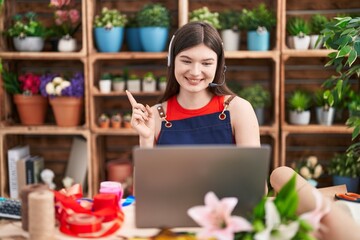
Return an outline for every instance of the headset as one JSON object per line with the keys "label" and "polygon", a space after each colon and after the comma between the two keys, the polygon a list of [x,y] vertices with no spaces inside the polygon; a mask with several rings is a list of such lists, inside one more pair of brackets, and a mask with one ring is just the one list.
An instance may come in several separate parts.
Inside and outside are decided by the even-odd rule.
{"label": "headset", "polygon": [[[173,35],[170,41],[168,48],[167,65],[169,68],[171,64],[171,50],[174,38],[175,38],[175,35]],[[224,66],[224,70],[223,73],[224,75],[223,80],[220,84],[216,83],[209,83],[208,87],[217,87],[221,86],[225,84],[225,75],[227,68],[227,66]]]}

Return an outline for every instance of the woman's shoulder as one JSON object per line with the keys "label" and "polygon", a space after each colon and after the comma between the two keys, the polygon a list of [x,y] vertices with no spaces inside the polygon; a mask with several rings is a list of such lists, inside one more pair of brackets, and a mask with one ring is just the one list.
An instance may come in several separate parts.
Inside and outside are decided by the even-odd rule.
{"label": "woman's shoulder", "polygon": [[225,95],[224,98],[224,102],[231,100],[229,103],[229,108],[233,107],[237,108],[240,107],[245,108],[252,107],[250,103],[246,100],[236,95]]}

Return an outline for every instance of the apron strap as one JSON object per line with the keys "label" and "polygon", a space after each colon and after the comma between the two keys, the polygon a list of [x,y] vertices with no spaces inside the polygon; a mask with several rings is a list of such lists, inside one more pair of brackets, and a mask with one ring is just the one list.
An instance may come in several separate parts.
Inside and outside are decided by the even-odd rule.
{"label": "apron strap", "polygon": [[231,95],[224,103],[224,107],[223,111],[219,114],[219,119],[221,120],[225,120],[226,118],[226,114],[224,113],[227,109],[230,103],[235,97],[235,95]]}
{"label": "apron strap", "polygon": [[166,122],[165,125],[168,129],[169,128],[172,126],[172,123],[168,121],[167,121],[166,117],[167,117],[164,110],[162,105],[160,104],[159,103],[156,107],[156,108],[158,111],[159,115],[162,120]]}

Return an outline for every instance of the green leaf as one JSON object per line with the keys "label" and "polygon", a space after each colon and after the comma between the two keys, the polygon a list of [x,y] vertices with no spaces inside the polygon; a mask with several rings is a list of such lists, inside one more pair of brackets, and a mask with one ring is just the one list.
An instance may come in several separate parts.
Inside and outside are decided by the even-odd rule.
{"label": "green leaf", "polygon": [[349,54],[347,62],[350,68],[352,65],[355,61],[357,57],[358,56],[356,51],[353,49],[352,48]]}
{"label": "green leaf", "polygon": [[337,56],[337,52],[332,52],[328,54],[328,57],[331,58],[335,58]]}
{"label": "green leaf", "polygon": [[360,39],[356,40],[354,42],[354,48],[356,51],[358,56],[360,56]]}
{"label": "green leaf", "polygon": [[360,132],[360,126],[359,125],[355,127],[352,133],[352,140],[355,140],[359,134]]}
{"label": "green leaf", "polygon": [[351,47],[347,45],[345,46],[343,46],[340,50],[337,55],[337,58],[346,56],[351,51]]}
{"label": "green leaf", "polygon": [[338,95],[338,98],[341,99],[342,97],[343,82],[343,80],[339,79],[336,84],[336,87],[335,87],[337,91]]}

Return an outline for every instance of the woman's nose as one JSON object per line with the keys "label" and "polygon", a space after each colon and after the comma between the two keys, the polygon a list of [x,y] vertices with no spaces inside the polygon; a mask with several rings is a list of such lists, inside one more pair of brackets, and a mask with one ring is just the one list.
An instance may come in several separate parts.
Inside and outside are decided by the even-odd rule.
{"label": "woman's nose", "polygon": [[190,71],[191,74],[195,76],[200,75],[201,71],[201,67],[200,64],[195,63],[195,64],[192,65]]}

